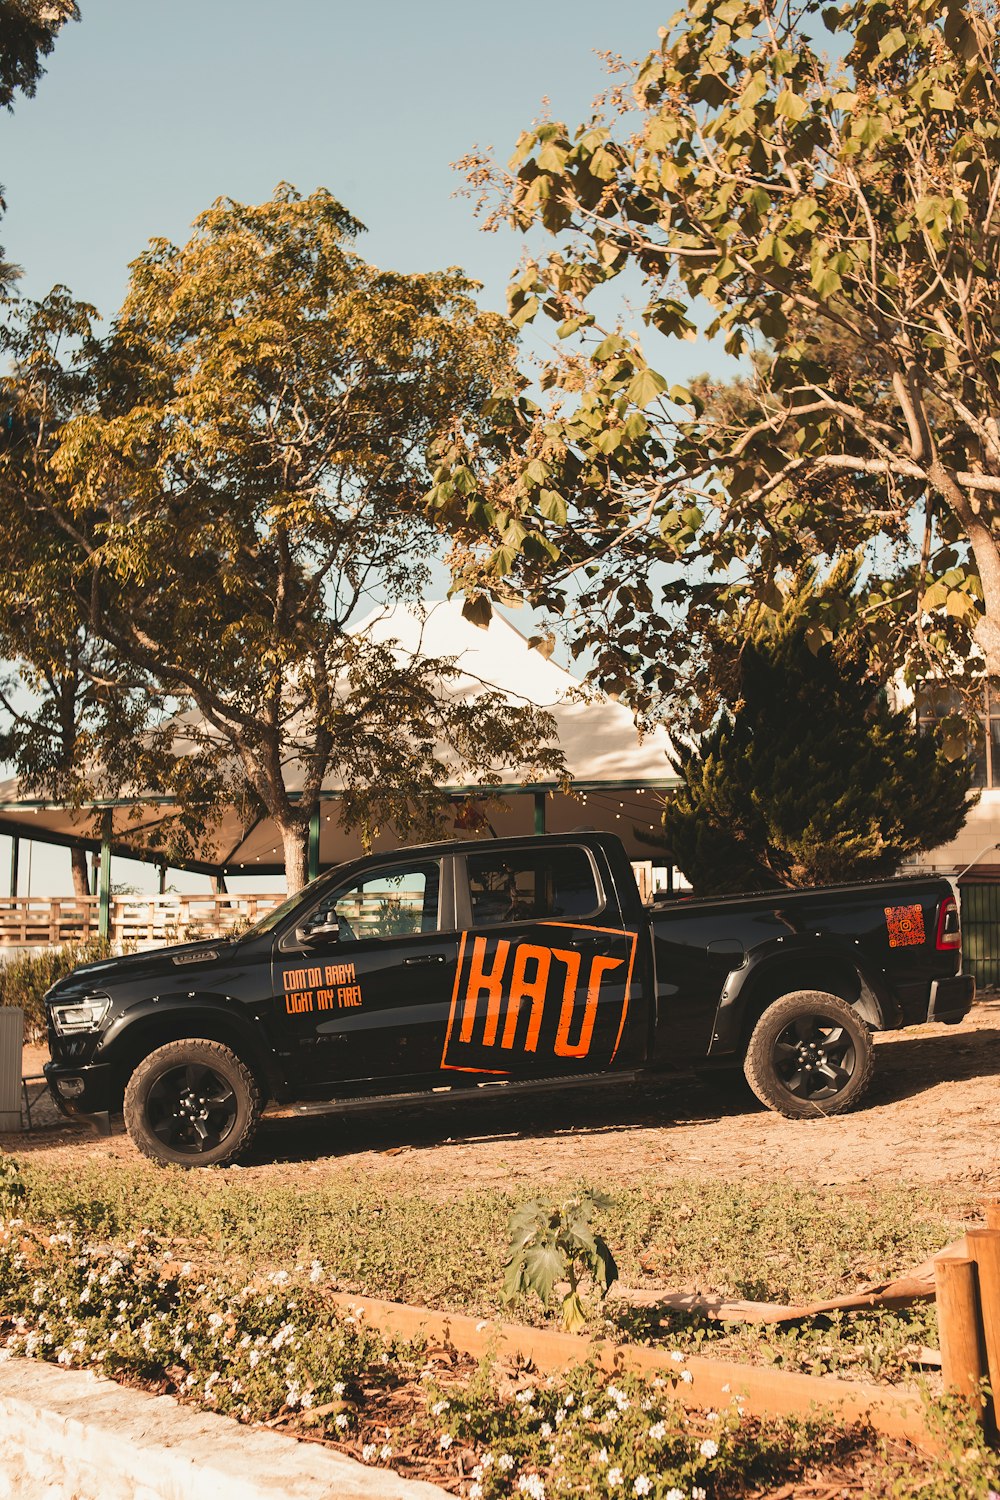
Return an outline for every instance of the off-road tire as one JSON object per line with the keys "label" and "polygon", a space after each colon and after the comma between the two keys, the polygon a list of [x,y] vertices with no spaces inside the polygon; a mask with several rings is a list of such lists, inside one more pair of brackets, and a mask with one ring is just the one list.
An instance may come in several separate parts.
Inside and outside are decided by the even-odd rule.
{"label": "off-road tire", "polygon": [[[127,1083],[124,1099],[124,1116],[127,1132],[138,1150],[155,1162],[189,1168],[231,1164],[247,1149],[256,1131],[262,1106],[261,1091],[251,1071],[234,1051],[219,1042],[196,1038],[173,1041],[156,1049],[139,1063]],[[168,1114],[168,1104],[176,1079],[183,1087],[187,1080],[217,1080],[213,1086],[220,1099],[214,1113],[211,1100],[203,1125],[220,1137],[206,1146],[197,1140],[198,1125]],[[172,1119],[179,1139],[173,1144],[163,1137],[171,1132]],[[178,1109],[187,1108],[179,1096]]]}
{"label": "off-road tire", "polygon": [[[744,1075],[756,1097],[769,1108],[791,1119],[819,1119],[848,1111],[861,1101],[870,1085],[874,1068],[874,1048],[868,1027],[852,1006],[838,996],[826,992],[803,990],[786,994],[767,1007],[752,1030],[744,1060]],[[823,1034],[836,1038],[827,1054]],[[822,1056],[826,1060],[819,1065],[811,1059]],[[848,1075],[841,1084],[839,1073]],[[798,1059],[803,1056],[811,1061],[802,1063]]]}

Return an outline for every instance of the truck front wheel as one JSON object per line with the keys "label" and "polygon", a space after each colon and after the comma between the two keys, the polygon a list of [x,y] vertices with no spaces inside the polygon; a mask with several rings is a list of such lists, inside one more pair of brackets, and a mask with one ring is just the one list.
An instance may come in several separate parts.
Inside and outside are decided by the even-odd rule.
{"label": "truck front wheel", "polygon": [[251,1072],[232,1050],[220,1043],[204,1039],[184,1039],[165,1044],[145,1057],[132,1074],[123,1097],[125,1124],[133,1143],[144,1155],[160,1163],[191,1167],[230,1164],[247,1148],[255,1133],[261,1110],[260,1090]]}
{"label": "truck front wheel", "polygon": [[751,1089],[765,1105],[789,1118],[818,1118],[844,1112],[859,1103],[871,1081],[874,1064],[874,1050],[869,1029],[854,1009],[840,997],[824,992],[804,990],[790,993],[773,1002],[762,1014],[751,1035],[744,1062],[744,1072]]}

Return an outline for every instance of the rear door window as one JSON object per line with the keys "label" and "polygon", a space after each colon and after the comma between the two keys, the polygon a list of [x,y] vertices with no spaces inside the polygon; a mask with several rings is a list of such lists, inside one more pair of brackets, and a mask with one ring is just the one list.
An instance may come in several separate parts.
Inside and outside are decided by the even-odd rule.
{"label": "rear door window", "polygon": [[471,855],[467,858],[472,921],[475,928],[534,920],[578,920],[597,916],[604,906],[603,895],[590,857],[583,847],[562,847],[543,851],[519,850]]}

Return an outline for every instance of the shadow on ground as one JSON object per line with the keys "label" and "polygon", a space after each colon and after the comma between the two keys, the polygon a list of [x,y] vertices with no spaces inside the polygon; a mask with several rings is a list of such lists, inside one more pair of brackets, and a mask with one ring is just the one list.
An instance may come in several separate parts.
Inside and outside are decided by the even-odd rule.
{"label": "shadow on ground", "polygon": [[[471,1090],[415,1103],[383,1101],[304,1116],[266,1116],[244,1165],[337,1158],[363,1151],[458,1146],[484,1140],[541,1141],[560,1136],[601,1137],[624,1135],[636,1129],[661,1129],[765,1113],[738,1073],[700,1079],[690,1074],[663,1075],[615,1087],[603,1082],[544,1094]],[[879,1041],[876,1076],[867,1102],[881,1107],[910,1099],[941,1085],[1000,1075],[1000,1027],[981,1027],[976,1030],[935,1028],[931,1034],[892,1033]],[[82,1137],[97,1143],[97,1127],[50,1116],[42,1128],[25,1135],[4,1137],[3,1145],[24,1152],[44,1151]],[[993,1001],[989,1019],[1000,1021],[1000,1002]],[[122,1133],[121,1119],[112,1122],[112,1134]]]}

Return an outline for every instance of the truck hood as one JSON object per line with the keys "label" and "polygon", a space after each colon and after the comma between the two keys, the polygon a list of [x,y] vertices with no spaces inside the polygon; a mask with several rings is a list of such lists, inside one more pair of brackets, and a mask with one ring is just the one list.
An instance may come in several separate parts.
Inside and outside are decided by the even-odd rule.
{"label": "truck hood", "polygon": [[162,975],[169,966],[180,970],[200,968],[232,954],[233,945],[231,939],[213,939],[184,944],[172,945],[106,959],[80,966],[56,982],[46,993],[45,1000],[88,991],[121,980],[135,980],[147,973]]}

